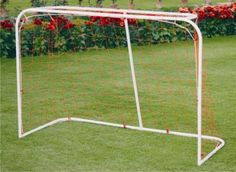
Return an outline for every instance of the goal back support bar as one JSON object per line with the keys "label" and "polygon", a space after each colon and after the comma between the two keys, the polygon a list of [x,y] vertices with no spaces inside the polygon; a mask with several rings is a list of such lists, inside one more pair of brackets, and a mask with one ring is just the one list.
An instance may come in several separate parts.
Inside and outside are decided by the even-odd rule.
{"label": "goal back support bar", "polygon": [[[200,30],[196,24],[192,21],[198,17],[193,14],[180,13],[166,12],[144,11],[138,10],[127,10],[107,9],[83,7],[73,7],[61,6],[59,7],[47,7],[33,8],[27,9],[21,12],[17,18],[15,28],[16,32],[16,59],[17,81],[17,91],[18,113],[18,134],[19,138],[24,137],[32,133],[42,129],[60,122],[69,121],[73,121],[89,123],[124,128],[123,124],[119,124],[87,119],[77,118],[72,117],[70,118],[60,118],[38,127],[32,130],[25,132],[23,131],[22,120],[22,87],[21,54],[21,50],[20,46],[21,42],[20,38],[21,24],[21,20],[23,17],[28,18],[37,16],[54,15],[58,15],[60,14],[65,15],[88,16],[93,16],[115,18],[120,18],[124,19],[125,29],[129,55],[130,66],[136,105],[137,115],[139,123],[139,126],[134,126],[126,125],[126,128],[136,130],[167,134],[180,136],[197,138],[197,164],[200,166],[225,145],[225,141],[217,137],[202,135],[202,45],[202,35]],[[197,134],[157,129],[147,128],[143,126],[141,110],[140,109],[138,91],[133,60],[133,56],[130,38],[129,26],[128,19],[143,19],[171,23],[175,24],[180,27],[175,21],[180,21],[185,22],[191,25],[194,29],[196,34],[195,39],[196,70],[197,102]],[[201,155],[202,151],[202,139],[210,140],[218,142],[218,146],[214,149],[206,156],[202,159]],[[30,16],[25,16],[28,14],[34,14]]]}

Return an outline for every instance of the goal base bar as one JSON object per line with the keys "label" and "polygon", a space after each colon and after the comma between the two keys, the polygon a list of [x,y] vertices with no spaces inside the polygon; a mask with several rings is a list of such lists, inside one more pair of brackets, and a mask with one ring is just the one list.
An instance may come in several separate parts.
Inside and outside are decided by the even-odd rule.
{"label": "goal base bar", "polygon": [[[34,129],[19,135],[19,138],[22,138],[35,132],[40,130],[58,123],[69,121],[83,122],[86,123],[97,124],[102,125],[115,127],[124,128],[124,126],[123,124],[119,124],[106,122],[93,120],[80,118],[76,118],[72,117],[73,118],[60,118],[45,124],[38,127]],[[126,125],[125,128],[128,129],[143,131],[158,133],[172,135],[181,136],[185,137],[198,138],[198,135],[193,133],[189,133],[166,130],[156,129],[141,127]],[[218,143],[216,147],[206,156],[199,162],[198,163],[199,166],[203,164],[205,162],[211,157],[219,150],[224,146],[225,142],[223,139],[217,137],[205,135],[202,135],[202,139],[208,140],[215,141]]]}

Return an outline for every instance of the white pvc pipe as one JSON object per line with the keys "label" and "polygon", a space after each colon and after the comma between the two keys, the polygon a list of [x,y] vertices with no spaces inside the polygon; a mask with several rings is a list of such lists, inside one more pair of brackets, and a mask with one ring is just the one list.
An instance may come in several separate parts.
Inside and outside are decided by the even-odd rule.
{"label": "white pvc pipe", "polygon": [[85,11],[92,11],[98,13],[110,12],[111,13],[117,13],[124,14],[122,13],[133,14],[150,15],[168,16],[173,16],[184,17],[191,20],[197,18],[197,16],[196,14],[186,13],[170,12],[156,11],[148,11],[140,10],[120,9],[102,8],[87,7],[83,7],[65,6],[49,6],[45,7],[39,7],[40,9],[57,10],[68,10]]}
{"label": "white pvc pipe", "polygon": [[135,97],[136,105],[137,114],[139,123],[139,127],[141,127],[142,129],[143,125],[141,113],[139,100],[137,84],[135,73],[135,71],[133,59],[132,47],[131,46],[130,35],[128,23],[128,19],[126,17],[124,20],[126,33],[127,43],[128,47],[129,57],[131,72],[133,85]]}
{"label": "white pvc pipe", "polygon": [[198,119],[197,123],[198,141],[198,164],[199,166],[201,165],[201,161],[202,143],[202,43],[203,45],[202,35],[200,30],[197,25],[193,22],[191,21],[190,23],[194,28],[197,33],[198,37],[198,66],[197,89],[197,119]]}
{"label": "white pvc pipe", "polygon": [[[124,128],[124,124],[119,124],[107,122],[100,121],[87,119],[77,118],[72,117],[70,118],[60,118],[45,124],[38,127],[23,134],[22,134],[20,138],[22,138],[45,128],[53,125],[59,123],[67,121],[83,122],[84,123],[96,124],[101,125],[113,127]],[[125,128],[128,129],[136,130],[141,131],[152,132],[156,133],[172,135],[185,137],[196,138],[198,139],[198,134],[182,132],[172,131],[161,130],[161,129],[144,128],[133,126],[127,125]],[[221,139],[217,137],[202,135],[202,139],[211,140],[220,143],[215,149],[211,152],[202,160],[201,160],[199,165],[201,165],[217,152],[219,150],[223,147],[225,143],[224,140]]]}
{"label": "white pvc pipe", "polygon": [[18,118],[18,135],[19,139],[21,137],[23,132],[22,123],[22,95],[21,87],[22,89],[21,82],[21,71],[20,52],[20,33],[19,28],[20,18],[22,17],[18,17],[16,21],[15,29],[15,33],[16,41],[15,40],[16,48],[16,68],[17,86],[17,100]]}
{"label": "white pvc pipe", "polygon": [[68,118],[60,118],[55,120],[40,126],[27,132],[26,132],[20,136],[20,138],[24,137],[33,133],[40,130],[53,125],[58,123],[68,121]]}
{"label": "white pvc pipe", "polygon": [[171,16],[165,15],[167,16],[153,16],[138,14],[128,14],[104,13],[99,13],[92,11],[73,11],[59,10],[43,8],[29,8],[31,9],[27,9],[21,12],[18,17],[20,17],[25,14],[28,13],[36,13],[40,12],[44,13],[61,14],[68,14],[82,16],[98,16],[102,17],[119,18],[128,18],[126,19],[132,18],[139,19],[156,20],[161,20],[180,21],[186,21],[184,22],[192,21],[186,17],[175,15]]}
{"label": "white pvc pipe", "polygon": [[[201,160],[199,164],[198,163],[199,166],[203,164],[205,162],[211,157],[219,150],[225,145],[225,143],[222,139],[218,138],[213,140],[217,141],[221,143],[207,155],[202,159]],[[203,135],[202,138],[204,138]],[[220,140],[222,141],[219,141]]]}
{"label": "white pvc pipe", "polygon": [[[135,92],[137,110],[139,122],[139,127],[129,126],[125,126],[128,128],[138,130],[154,132],[161,133],[166,133],[166,130],[159,130],[155,129],[143,128],[141,114],[139,104],[137,87],[134,68],[133,62],[133,58],[130,40],[129,36],[128,23],[127,19],[140,19],[153,20],[162,22],[169,21],[183,21],[188,23],[193,26],[198,35],[199,42],[198,47],[198,57],[197,90],[197,119],[198,117],[197,126],[197,134],[177,132],[171,131],[167,133],[169,134],[190,137],[197,137],[198,141],[197,147],[198,151],[197,156],[198,165],[201,165],[221,148],[224,146],[224,142],[222,139],[215,137],[202,135],[202,82],[202,36],[198,26],[191,20],[196,18],[197,16],[193,14],[176,13],[168,12],[138,11],[140,10],[124,10],[106,9],[96,8],[74,7],[42,7],[38,8],[33,8],[27,9],[21,12],[18,16],[16,20],[16,34],[16,59],[17,81],[17,93],[18,115],[18,135],[20,138],[42,129],[48,126],[56,124],[56,123],[68,120],[67,118],[64,118],[53,121],[52,122],[41,126],[23,134],[22,121],[22,95],[21,91],[22,85],[21,81],[20,46],[20,33],[19,26],[20,20],[23,15],[27,13],[35,13],[42,12],[40,13],[60,14],[84,16],[94,16],[116,18],[125,18],[125,26],[126,30],[128,47],[129,51],[129,56],[131,60],[131,69]],[[221,145],[215,149],[203,159],[201,159],[201,151],[202,139],[207,139],[216,141],[221,142]],[[73,118],[74,121],[78,121],[118,127],[123,127],[123,125],[82,119],[77,118]],[[113,12],[117,12],[116,14],[111,13]]]}
{"label": "white pvc pipe", "polygon": [[[70,118],[59,118],[55,120],[40,126],[23,134],[22,137],[24,137],[35,132],[58,123],[69,121],[81,122],[86,123],[95,124],[113,127],[124,128],[124,126],[123,124],[119,124],[107,122],[99,121],[95,120],[72,117]],[[141,128],[138,126],[136,126],[126,125],[125,128],[128,129],[143,131],[152,132],[156,133],[172,135],[179,136],[187,137],[192,138],[198,138],[198,134],[182,132],[172,131],[168,131],[160,129],[146,128],[145,127]],[[219,149],[225,144],[223,140],[217,137],[210,136],[206,135],[202,135],[202,139],[204,139],[218,142],[221,144],[216,148]]]}

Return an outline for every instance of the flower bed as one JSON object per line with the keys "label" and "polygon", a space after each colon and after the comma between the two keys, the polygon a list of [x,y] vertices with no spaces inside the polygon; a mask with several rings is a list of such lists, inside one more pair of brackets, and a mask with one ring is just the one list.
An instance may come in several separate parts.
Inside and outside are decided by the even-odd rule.
{"label": "flower bed", "polygon": [[[23,56],[46,54],[50,52],[81,51],[91,48],[108,48],[123,47],[127,46],[126,41],[124,25],[124,20],[116,18],[97,17],[83,18],[68,18],[64,16],[36,18],[22,28],[22,49]],[[198,18],[199,26],[204,36],[211,37],[218,35],[232,35],[236,34],[236,11],[235,13],[236,3],[228,5],[200,7],[193,9],[185,7],[179,9],[180,12],[189,13],[194,13],[198,14]],[[130,19],[129,20],[130,32],[132,43],[139,45],[164,43],[165,42],[172,42],[178,40],[185,40],[191,38],[186,35],[185,31],[172,25],[158,22]],[[0,57],[15,57],[14,26],[14,20],[2,20],[0,23],[1,29],[0,34],[1,52]],[[185,24],[187,28],[189,26]]]}
{"label": "flower bed", "polygon": [[192,9],[188,7],[183,7],[179,8],[179,12],[186,13],[193,13],[198,15],[198,20],[200,21],[206,19],[213,19],[211,18],[218,19],[230,19],[234,18],[234,14],[236,11],[236,1],[235,3],[222,5],[212,6],[197,7],[193,9]]}
{"label": "flower bed", "polygon": [[235,35],[236,33],[236,1],[235,3],[222,5],[212,6],[197,7],[193,9],[186,7],[179,8],[179,12],[186,13],[193,13],[198,15],[198,20],[199,24],[198,24],[204,36],[211,37],[217,36],[220,35]]}

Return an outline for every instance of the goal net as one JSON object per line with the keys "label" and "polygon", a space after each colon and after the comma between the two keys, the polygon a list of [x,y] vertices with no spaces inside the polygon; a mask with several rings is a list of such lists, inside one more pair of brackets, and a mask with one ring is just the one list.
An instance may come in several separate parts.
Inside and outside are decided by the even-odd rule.
{"label": "goal net", "polygon": [[18,117],[19,137],[23,137],[44,128],[59,122],[70,121],[76,121],[165,134],[197,138],[198,142],[198,165],[202,164],[224,145],[224,141],[220,138],[207,135],[219,135],[215,123],[212,98],[210,88],[207,83],[207,73],[202,68],[202,40],[200,31],[194,21],[196,16],[192,14],[171,13],[159,12],[72,7],[46,7],[29,9],[22,12],[17,19],[16,30],[18,109]]}

